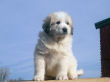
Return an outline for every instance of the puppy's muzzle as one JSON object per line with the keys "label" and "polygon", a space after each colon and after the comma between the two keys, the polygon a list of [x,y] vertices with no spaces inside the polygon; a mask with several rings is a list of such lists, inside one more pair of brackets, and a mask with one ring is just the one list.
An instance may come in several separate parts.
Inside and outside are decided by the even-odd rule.
{"label": "puppy's muzzle", "polygon": [[67,28],[63,27],[65,28],[62,28],[63,34],[67,34]]}

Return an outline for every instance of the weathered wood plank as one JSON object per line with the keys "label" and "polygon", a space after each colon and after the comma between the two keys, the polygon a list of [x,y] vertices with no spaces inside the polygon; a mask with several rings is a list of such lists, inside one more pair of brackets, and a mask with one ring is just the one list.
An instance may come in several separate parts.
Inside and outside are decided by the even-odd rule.
{"label": "weathered wood plank", "polygon": [[52,80],[40,81],[8,81],[11,82],[110,82],[110,78],[88,78],[84,79],[80,79],[70,80],[61,80],[63,81],[59,80]]}

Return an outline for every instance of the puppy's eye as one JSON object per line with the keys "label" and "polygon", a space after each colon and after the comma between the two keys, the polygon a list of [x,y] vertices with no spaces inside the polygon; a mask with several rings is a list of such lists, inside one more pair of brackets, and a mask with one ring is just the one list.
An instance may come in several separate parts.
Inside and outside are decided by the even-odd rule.
{"label": "puppy's eye", "polygon": [[69,22],[66,22],[67,25],[69,25]]}
{"label": "puppy's eye", "polygon": [[57,21],[56,24],[60,24],[60,21]]}

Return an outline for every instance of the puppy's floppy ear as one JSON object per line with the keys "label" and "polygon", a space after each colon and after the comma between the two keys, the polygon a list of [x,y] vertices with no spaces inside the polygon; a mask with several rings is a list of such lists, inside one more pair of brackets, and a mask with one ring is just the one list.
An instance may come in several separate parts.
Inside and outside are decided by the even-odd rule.
{"label": "puppy's floppy ear", "polygon": [[74,31],[73,26],[72,18],[68,15],[69,17],[68,16],[69,20],[69,21],[71,29],[71,35],[73,35],[73,29]]}
{"label": "puppy's floppy ear", "polygon": [[45,33],[49,34],[50,30],[50,26],[51,18],[49,15],[44,21],[44,22],[42,27]]}
{"label": "puppy's floppy ear", "polygon": [[71,35],[73,35],[73,25],[71,28]]}

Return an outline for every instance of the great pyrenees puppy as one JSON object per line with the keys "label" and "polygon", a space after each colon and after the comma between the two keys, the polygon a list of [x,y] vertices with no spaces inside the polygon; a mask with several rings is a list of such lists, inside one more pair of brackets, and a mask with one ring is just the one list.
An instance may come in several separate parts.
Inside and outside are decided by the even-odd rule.
{"label": "great pyrenees puppy", "polygon": [[39,81],[47,79],[51,79],[62,80],[74,79],[78,77],[78,75],[82,75],[83,74],[83,70],[77,70],[77,61],[73,54],[72,49],[72,41],[73,29],[72,20],[70,16],[67,13],[63,12],[55,12],[49,15],[48,15],[44,21],[42,28],[43,28],[43,31],[39,33],[39,39],[35,49],[34,58],[35,71],[34,72],[34,78],[32,79]]}

